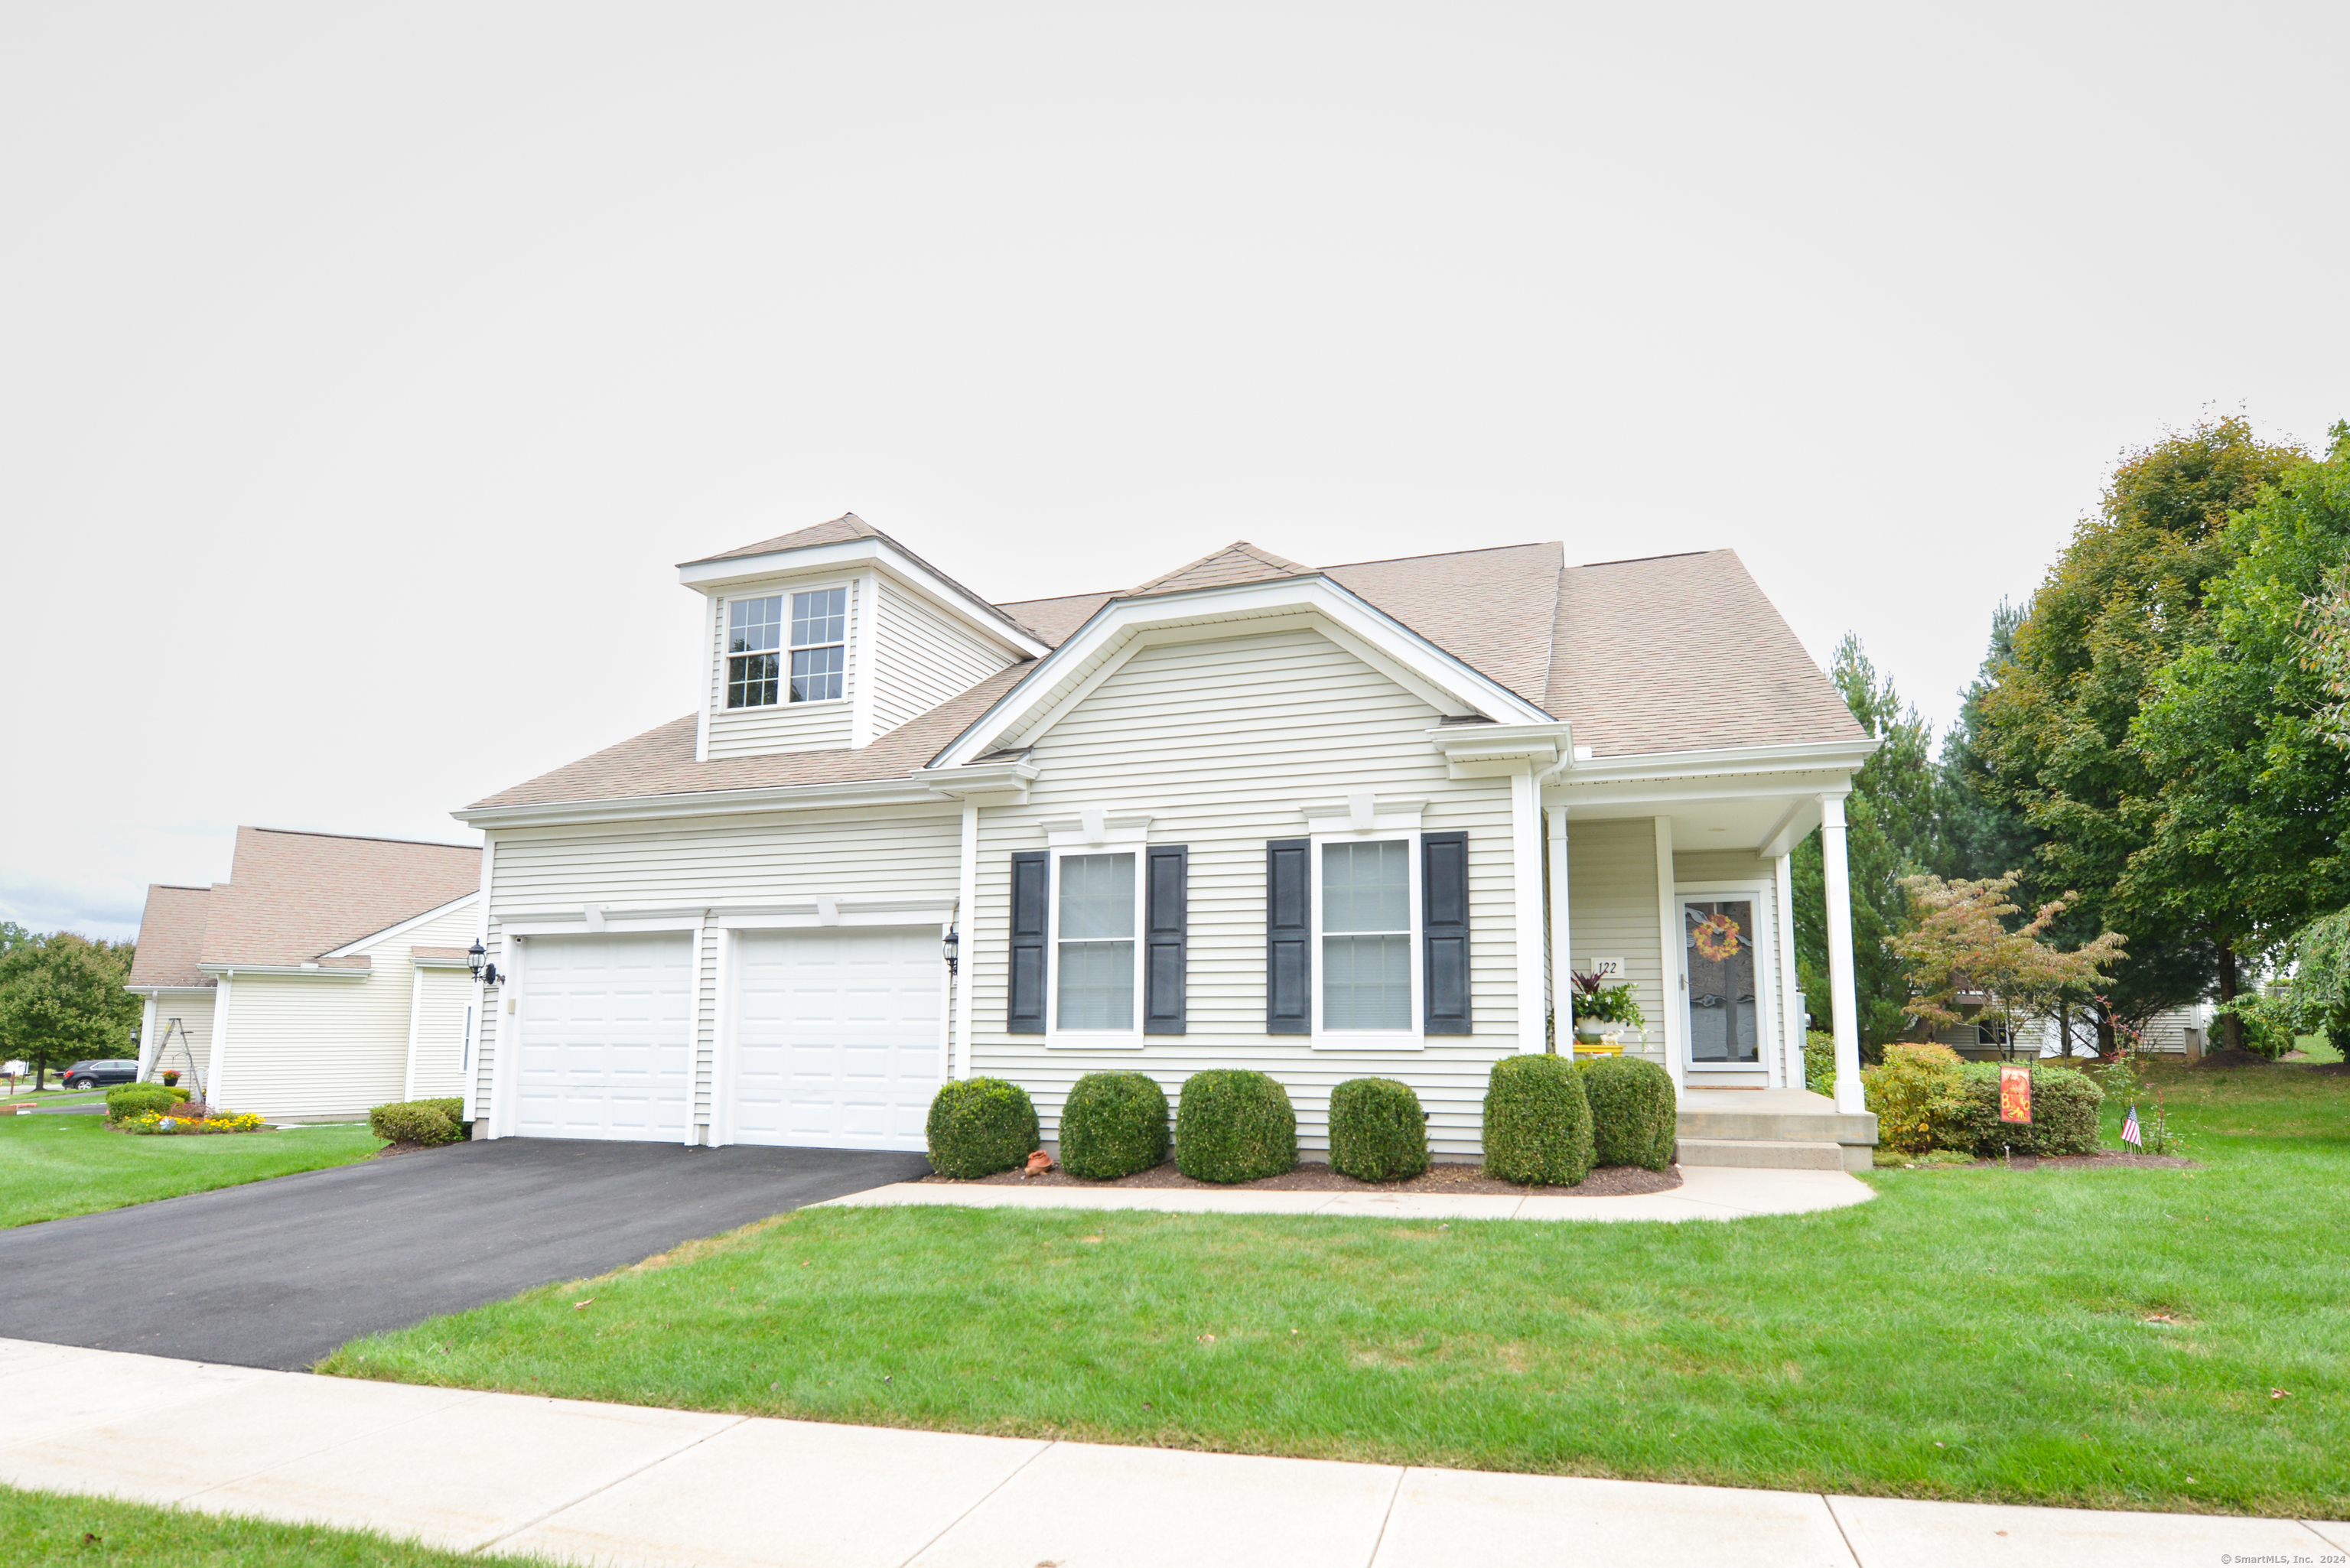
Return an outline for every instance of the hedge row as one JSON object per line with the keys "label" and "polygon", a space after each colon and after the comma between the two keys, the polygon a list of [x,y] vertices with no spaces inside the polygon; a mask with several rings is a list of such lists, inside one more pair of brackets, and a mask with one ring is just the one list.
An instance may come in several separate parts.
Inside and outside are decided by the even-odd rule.
{"label": "hedge row", "polygon": [[169,1112],[174,1106],[192,1100],[191,1091],[150,1082],[126,1085],[109,1090],[106,1096],[107,1120],[120,1122],[151,1112]]}
{"label": "hedge row", "polygon": [[1904,1042],[1887,1045],[1883,1063],[1862,1073],[1868,1106],[1878,1117],[1880,1146],[1901,1154],[1949,1150],[1991,1158],[2005,1154],[2041,1156],[2089,1153],[2097,1150],[2102,1089],[2084,1074],[2065,1066],[2032,1066],[2032,1122],[2008,1123],[2000,1120],[1999,1064],[1961,1062],[1950,1049],[1938,1044]]}
{"label": "hedge row", "polygon": [[[1156,1081],[1138,1071],[1087,1074],[1072,1087],[1060,1116],[1061,1163],[1073,1176],[1106,1181],[1155,1168],[1172,1154],[1179,1169],[1194,1179],[1231,1184],[1282,1174],[1297,1164],[1296,1117],[1284,1085],[1263,1072],[1216,1068],[1191,1075],[1179,1093],[1170,1141],[1167,1096]],[[1674,1158],[1677,1113],[1671,1081],[1661,1066],[1637,1059],[1605,1058],[1579,1063],[1548,1054],[1505,1056],[1492,1071],[1484,1114],[1485,1169],[1495,1176],[1526,1185],[1574,1185],[1597,1163],[1665,1169]],[[967,1180],[1018,1168],[1039,1146],[1039,1118],[1027,1092],[1005,1080],[977,1078],[946,1084],[933,1100],[926,1127],[931,1162],[941,1174]],[[1337,1085],[1328,1108],[1332,1169],[1366,1181],[1406,1180],[1430,1168],[1426,1114],[1410,1085],[1388,1078],[1362,1078]]]}

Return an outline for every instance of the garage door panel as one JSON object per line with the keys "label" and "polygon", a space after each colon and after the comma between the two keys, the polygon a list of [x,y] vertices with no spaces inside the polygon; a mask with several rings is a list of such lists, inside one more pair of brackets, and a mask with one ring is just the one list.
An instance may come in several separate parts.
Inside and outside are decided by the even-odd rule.
{"label": "garage door panel", "polygon": [[519,1066],[517,1131],[525,1136],[682,1141],[690,1115],[693,973],[691,940],[684,934],[660,933],[531,939],[525,950],[520,990],[523,1041]]}
{"label": "garage door panel", "polygon": [[939,1083],[941,968],[934,928],[848,929],[746,934],[737,940],[733,1131],[739,1141],[814,1146],[921,1149],[928,1106]]}

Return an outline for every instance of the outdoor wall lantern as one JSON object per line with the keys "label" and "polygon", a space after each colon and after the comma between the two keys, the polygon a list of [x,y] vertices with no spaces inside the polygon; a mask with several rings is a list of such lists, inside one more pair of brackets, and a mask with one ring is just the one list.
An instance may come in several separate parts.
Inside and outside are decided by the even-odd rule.
{"label": "outdoor wall lantern", "polygon": [[949,929],[941,938],[941,950],[950,975],[959,974],[959,953],[960,939],[958,930],[951,925]]}
{"label": "outdoor wall lantern", "polygon": [[467,950],[467,956],[473,977],[477,982],[492,985],[503,983],[495,964],[485,964],[487,950],[481,940],[477,938]]}

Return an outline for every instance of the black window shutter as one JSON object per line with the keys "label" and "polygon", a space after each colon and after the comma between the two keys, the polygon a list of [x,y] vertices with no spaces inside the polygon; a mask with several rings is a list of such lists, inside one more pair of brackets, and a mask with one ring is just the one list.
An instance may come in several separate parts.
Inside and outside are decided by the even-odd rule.
{"label": "black window shutter", "polygon": [[1045,1033],[1046,944],[1050,857],[1048,851],[1014,853],[1012,857],[1010,972],[1007,1033],[1038,1034]]}
{"label": "black window shutter", "polygon": [[1312,846],[1306,838],[1267,841],[1267,1033],[1307,1035],[1311,1031],[1310,876]]}
{"label": "black window shutter", "polygon": [[1146,851],[1146,999],[1144,1033],[1155,1035],[1179,1035],[1186,1033],[1187,902],[1188,851],[1183,846],[1151,846]]}
{"label": "black window shutter", "polygon": [[1470,942],[1466,833],[1459,832],[1422,834],[1422,856],[1425,1034],[1467,1034],[1471,1033]]}

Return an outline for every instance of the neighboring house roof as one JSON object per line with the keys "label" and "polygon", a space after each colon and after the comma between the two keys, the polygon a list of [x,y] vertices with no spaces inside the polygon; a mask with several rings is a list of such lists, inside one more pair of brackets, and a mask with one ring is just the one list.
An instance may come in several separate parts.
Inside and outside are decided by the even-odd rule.
{"label": "neighboring house roof", "polygon": [[201,956],[211,888],[175,885],[150,885],[127,987],[130,988],[211,986],[215,981],[196,968]]}
{"label": "neighboring house roof", "polygon": [[755,557],[861,539],[876,539],[969,600],[971,604],[1019,630],[1034,635],[1035,629],[1023,624],[1003,607],[994,605],[922,558],[896,539],[850,513],[837,518],[773,538],[681,564],[681,567],[702,566],[716,562]]}
{"label": "neighboring house roof", "polygon": [[[1849,710],[1731,549],[1567,567],[1562,544],[1542,543],[1311,568],[1239,541],[1129,590],[1003,603],[996,608],[1055,648],[1109,604],[1124,599],[1300,576],[1324,576],[1476,670],[1574,727],[1575,742],[1603,756],[1785,743],[1834,742],[1864,738]],[[864,747],[694,761],[696,719],[690,715],[473,804],[482,808],[902,778],[924,765],[1030,671],[1035,661],[1021,661]],[[853,514],[726,554],[748,556],[881,535]]]}
{"label": "neighboring house roof", "polygon": [[479,890],[482,852],[479,847],[239,826],[230,882],[213,886],[200,958],[204,964],[295,965],[316,961],[325,967],[369,969],[366,956],[324,960],[323,955]]}

